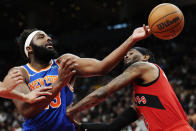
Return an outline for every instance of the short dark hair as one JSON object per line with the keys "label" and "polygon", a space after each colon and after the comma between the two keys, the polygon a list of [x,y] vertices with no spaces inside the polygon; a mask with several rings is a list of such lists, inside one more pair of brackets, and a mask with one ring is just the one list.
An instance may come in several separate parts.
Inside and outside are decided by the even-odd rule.
{"label": "short dark hair", "polygon": [[38,30],[35,28],[33,29],[24,29],[24,31],[22,32],[17,40],[17,42],[20,52],[22,56],[23,58],[24,56],[24,59],[29,61],[24,52],[24,45],[27,38],[33,31]]}
{"label": "short dark hair", "polygon": [[151,51],[143,47],[135,47],[131,49],[134,49],[138,51],[143,55],[149,55],[150,57],[148,61],[154,63],[156,62],[153,54]]}

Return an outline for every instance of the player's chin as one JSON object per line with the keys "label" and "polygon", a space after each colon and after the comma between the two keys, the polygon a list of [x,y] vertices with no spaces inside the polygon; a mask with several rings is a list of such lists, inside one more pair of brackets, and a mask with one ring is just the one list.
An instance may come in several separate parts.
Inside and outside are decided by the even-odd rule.
{"label": "player's chin", "polygon": [[126,61],[125,63],[124,61],[124,65],[127,66],[131,65],[131,62]]}
{"label": "player's chin", "polygon": [[55,50],[54,47],[46,47],[47,50],[51,50],[54,51]]}

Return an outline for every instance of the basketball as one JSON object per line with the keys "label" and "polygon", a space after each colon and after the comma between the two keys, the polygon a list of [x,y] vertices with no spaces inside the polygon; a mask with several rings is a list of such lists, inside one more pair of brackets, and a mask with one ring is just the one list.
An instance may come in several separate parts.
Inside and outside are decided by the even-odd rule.
{"label": "basketball", "polygon": [[168,3],[162,3],[164,4],[160,4],[154,8],[152,10],[148,17],[148,24],[150,28],[153,35],[159,38],[164,40],[168,40],[172,39],[176,37],[180,34],[183,29],[184,25],[184,17],[182,11],[176,6],[172,4]]}

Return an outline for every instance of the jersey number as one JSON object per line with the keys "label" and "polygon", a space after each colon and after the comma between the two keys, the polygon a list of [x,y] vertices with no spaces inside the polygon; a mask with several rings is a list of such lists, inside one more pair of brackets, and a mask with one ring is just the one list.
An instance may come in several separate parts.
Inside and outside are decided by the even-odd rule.
{"label": "jersey number", "polygon": [[50,105],[50,107],[54,108],[58,108],[61,104],[61,99],[60,94],[61,96],[60,91],[55,98],[54,97],[53,101],[50,102],[50,104],[44,109],[49,109],[49,105]]}

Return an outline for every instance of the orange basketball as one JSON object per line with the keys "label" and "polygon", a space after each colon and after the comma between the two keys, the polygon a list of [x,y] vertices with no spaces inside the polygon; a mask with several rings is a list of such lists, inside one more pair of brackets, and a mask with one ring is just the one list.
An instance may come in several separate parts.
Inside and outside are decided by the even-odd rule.
{"label": "orange basketball", "polygon": [[159,5],[154,8],[153,9],[150,14],[148,18],[148,24],[153,34],[157,37],[164,40],[168,40],[174,38],[180,34],[184,26],[184,17],[182,11],[176,6],[172,4],[168,3],[164,3]]}

